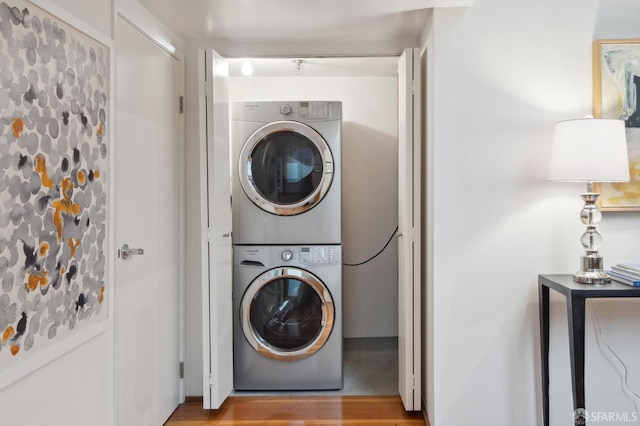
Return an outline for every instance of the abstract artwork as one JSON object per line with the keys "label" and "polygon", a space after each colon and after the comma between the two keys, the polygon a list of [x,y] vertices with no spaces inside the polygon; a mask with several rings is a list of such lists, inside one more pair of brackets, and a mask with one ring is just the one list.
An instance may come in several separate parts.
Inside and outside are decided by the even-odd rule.
{"label": "abstract artwork", "polygon": [[28,1],[12,0],[0,4],[0,373],[42,351],[55,342],[106,319],[108,313],[105,290],[107,274],[108,174],[109,48]]}
{"label": "abstract artwork", "polygon": [[593,43],[594,113],[596,117],[621,119],[625,121],[630,168],[630,183],[602,183],[597,186],[601,195],[599,201],[601,210],[608,211],[633,211],[640,210],[640,40],[598,40]]}

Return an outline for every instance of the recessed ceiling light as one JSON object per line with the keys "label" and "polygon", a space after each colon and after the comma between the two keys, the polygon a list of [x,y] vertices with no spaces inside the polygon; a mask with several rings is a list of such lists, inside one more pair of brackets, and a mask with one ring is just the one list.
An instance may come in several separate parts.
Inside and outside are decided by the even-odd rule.
{"label": "recessed ceiling light", "polygon": [[246,76],[251,76],[253,73],[253,67],[250,61],[249,60],[245,60],[242,65],[241,70],[242,74]]}

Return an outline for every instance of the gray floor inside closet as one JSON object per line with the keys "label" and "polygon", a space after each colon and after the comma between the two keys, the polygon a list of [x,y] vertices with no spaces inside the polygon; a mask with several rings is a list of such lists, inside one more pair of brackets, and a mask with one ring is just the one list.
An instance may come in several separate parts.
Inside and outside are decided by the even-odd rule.
{"label": "gray floor inside closet", "polygon": [[397,337],[388,338],[368,338],[344,339],[344,384],[343,389],[331,391],[272,391],[266,392],[234,391],[232,395],[239,396],[266,395],[398,395],[398,362]]}

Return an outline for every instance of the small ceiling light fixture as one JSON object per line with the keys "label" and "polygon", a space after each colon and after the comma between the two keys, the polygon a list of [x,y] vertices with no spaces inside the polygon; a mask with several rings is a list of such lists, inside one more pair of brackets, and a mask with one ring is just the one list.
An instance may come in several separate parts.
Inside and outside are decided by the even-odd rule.
{"label": "small ceiling light fixture", "polygon": [[304,71],[303,69],[303,65],[305,61],[302,59],[295,59],[291,61],[295,64],[296,67],[294,71],[296,75],[302,75]]}
{"label": "small ceiling light fixture", "polygon": [[246,76],[251,76],[253,73],[253,67],[250,61],[249,60],[245,60],[242,65],[241,70],[242,74]]}

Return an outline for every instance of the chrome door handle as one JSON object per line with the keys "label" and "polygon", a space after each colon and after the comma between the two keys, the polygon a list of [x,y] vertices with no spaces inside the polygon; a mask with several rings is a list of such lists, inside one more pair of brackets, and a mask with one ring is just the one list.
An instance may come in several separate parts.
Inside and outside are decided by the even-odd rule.
{"label": "chrome door handle", "polygon": [[135,255],[143,255],[145,251],[141,248],[129,248],[128,244],[124,244],[121,249],[118,250],[118,257],[122,258],[124,260],[128,259],[130,256]]}

